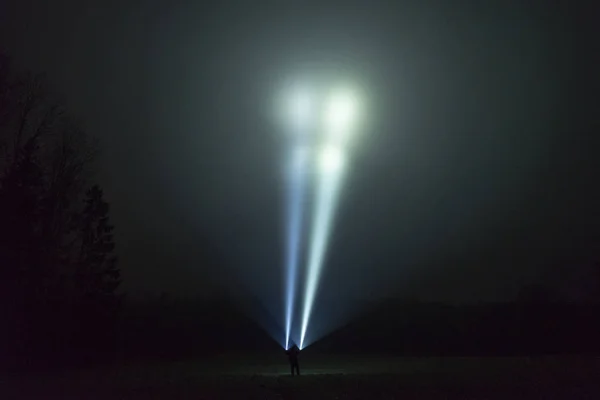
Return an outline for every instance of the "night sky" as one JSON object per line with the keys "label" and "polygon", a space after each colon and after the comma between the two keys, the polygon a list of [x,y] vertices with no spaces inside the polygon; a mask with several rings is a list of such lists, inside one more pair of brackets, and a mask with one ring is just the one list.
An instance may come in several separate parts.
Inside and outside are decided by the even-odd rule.
{"label": "night sky", "polygon": [[598,45],[593,11],[561,1],[413,1],[270,2],[6,0],[0,5],[0,47],[19,65],[45,73],[88,132],[99,139],[101,153],[94,168],[111,204],[125,289],[134,294],[163,291],[185,295],[206,295],[243,288],[275,300],[281,291],[284,236],[282,165],[283,132],[275,117],[273,103],[281,82],[291,76],[352,76],[364,90],[368,106],[334,224],[321,292],[342,297],[398,296],[451,301],[510,299],[524,283],[559,283],[572,294],[588,278],[585,265],[600,258],[600,199]]}

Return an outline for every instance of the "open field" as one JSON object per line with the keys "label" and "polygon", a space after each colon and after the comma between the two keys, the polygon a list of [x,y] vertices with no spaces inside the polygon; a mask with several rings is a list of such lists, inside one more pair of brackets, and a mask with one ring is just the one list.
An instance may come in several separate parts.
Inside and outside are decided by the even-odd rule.
{"label": "open field", "polygon": [[259,357],[248,355],[224,356],[197,362],[173,362],[134,364],[57,373],[34,377],[2,378],[0,398],[5,399],[281,399],[547,399],[595,399],[600,397],[600,359],[579,357],[503,358],[419,358],[349,357],[314,355],[307,353],[301,359],[302,377],[289,377],[285,357],[276,355]]}

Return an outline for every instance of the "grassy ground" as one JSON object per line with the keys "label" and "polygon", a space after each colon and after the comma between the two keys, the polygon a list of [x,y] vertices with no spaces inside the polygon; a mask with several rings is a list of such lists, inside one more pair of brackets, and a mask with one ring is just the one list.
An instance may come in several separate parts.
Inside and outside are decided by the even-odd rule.
{"label": "grassy ground", "polygon": [[600,399],[600,359],[577,357],[511,358],[402,358],[317,356],[303,353],[301,360],[302,376],[290,378],[284,355],[256,357],[251,355],[223,356],[209,361],[122,365],[116,368],[100,368],[57,373],[34,377],[4,378],[0,381],[0,399],[258,399],[535,399]]}

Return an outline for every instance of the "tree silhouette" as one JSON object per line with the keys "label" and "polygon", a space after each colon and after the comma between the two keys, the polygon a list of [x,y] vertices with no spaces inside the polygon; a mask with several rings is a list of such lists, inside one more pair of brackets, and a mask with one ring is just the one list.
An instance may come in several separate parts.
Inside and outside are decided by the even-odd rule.
{"label": "tree silhouette", "polygon": [[113,232],[114,228],[109,221],[109,204],[103,199],[103,192],[98,185],[93,185],[86,193],[80,224],[80,247],[78,261],[78,270],[76,275],[79,289],[86,300],[93,300],[94,304],[113,310],[118,303],[118,299],[115,293],[120,283],[120,272],[117,266],[117,258],[114,253],[115,247]]}
{"label": "tree silhouette", "polygon": [[11,363],[38,357],[44,351],[61,351],[60,343],[73,347],[75,339],[87,347],[93,342],[96,348],[107,342],[121,298],[115,293],[121,281],[114,250],[113,227],[109,222],[109,207],[100,188],[95,184],[85,193],[84,188],[90,184],[89,166],[94,154],[94,148],[85,134],[50,94],[43,75],[11,72],[8,58],[0,56],[0,322],[3,327],[0,337],[0,363]]}

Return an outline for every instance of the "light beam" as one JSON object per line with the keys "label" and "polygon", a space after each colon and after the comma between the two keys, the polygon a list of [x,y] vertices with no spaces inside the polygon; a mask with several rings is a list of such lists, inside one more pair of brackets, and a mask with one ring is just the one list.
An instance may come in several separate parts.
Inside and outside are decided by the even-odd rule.
{"label": "light beam", "polygon": [[311,241],[308,260],[308,268],[301,328],[300,345],[301,349],[305,347],[307,329],[314,305],[325,258],[328,239],[344,172],[345,152],[349,146],[352,132],[356,127],[358,108],[358,98],[355,92],[347,87],[339,86],[330,93],[326,100],[323,117],[324,136],[322,143],[326,144],[319,155],[319,180],[316,195],[316,207],[312,224]]}
{"label": "light beam", "polygon": [[336,147],[326,146],[319,155],[319,167],[318,185],[316,193],[316,207],[312,224],[310,249],[309,253],[307,277],[303,311],[300,341],[300,349],[304,348],[306,334],[318,287],[325,257],[328,239],[338,193],[343,174],[344,156],[340,149]]}
{"label": "light beam", "polygon": [[306,167],[308,155],[308,149],[301,147],[296,147],[293,151],[289,166],[288,173],[289,184],[288,191],[288,196],[289,216],[287,249],[285,295],[285,345],[286,351],[289,347],[290,335],[294,309],[297,283],[298,268],[303,216],[303,204],[306,176]]}
{"label": "light beam", "polygon": [[304,85],[295,85],[287,97],[285,113],[293,135],[291,139],[291,151],[287,160],[287,207],[288,211],[287,220],[287,236],[285,270],[285,349],[289,348],[292,325],[294,314],[299,260],[300,256],[303,210],[307,163],[309,153],[306,145],[307,137],[310,133],[314,117],[313,100],[310,88]]}

